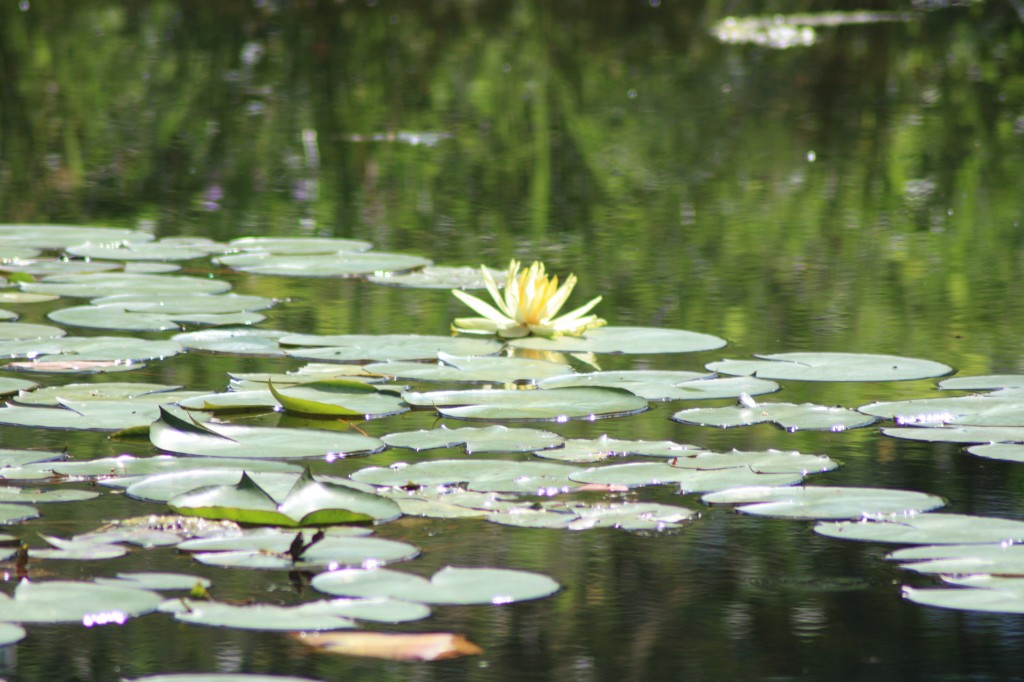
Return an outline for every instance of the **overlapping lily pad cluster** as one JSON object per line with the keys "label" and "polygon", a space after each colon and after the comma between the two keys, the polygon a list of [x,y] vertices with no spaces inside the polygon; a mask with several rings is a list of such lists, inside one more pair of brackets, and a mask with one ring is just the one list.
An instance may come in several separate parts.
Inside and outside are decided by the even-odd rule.
{"label": "overlapping lily pad cluster", "polygon": [[[561,587],[550,578],[510,567],[444,569],[429,579],[383,566],[416,558],[420,550],[408,542],[374,537],[371,527],[405,516],[482,519],[502,525],[572,531],[604,528],[658,532],[699,523],[700,508],[687,502],[691,494],[707,505],[728,504],[748,514],[824,521],[816,529],[832,537],[952,546],[893,553],[912,570],[958,576],[956,583],[973,589],[906,590],[912,600],[958,608],[1024,610],[1019,584],[1000,577],[1019,570],[1017,553],[1005,544],[1024,538],[1024,524],[935,513],[945,502],[925,492],[807,485],[807,477],[837,468],[829,456],[782,450],[714,452],[682,442],[564,437],[561,424],[629,417],[657,402],[718,400],[719,405],[675,410],[671,418],[684,425],[727,428],[770,422],[789,430],[843,431],[894,419],[882,432],[897,437],[976,443],[974,455],[1017,460],[1024,458],[1024,380],[1018,377],[949,379],[941,387],[962,390],[999,389],[988,395],[847,407],[763,401],[786,381],[901,381],[943,376],[952,370],[939,362],[885,355],[794,353],[722,360],[697,369],[578,372],[566,359],[585,357],[595,367],[601,354],[676,354],[719,349],[726,341],[697,331],[609,326],[590,312],[601,297],[558,317],[576,281],[572,275],[560,287],[539,262],[524,270],[513,260],[500,291],[500,275],[484,268],[473,281],[465,268],[436,268],[418,256],[374,253],[366,243],[331,239],[157,240],[137,231],[53,226],[0,226],[0,271],[10,278],[0,300],[11,307],[0,324],[0,393],[7,398],[0,415],[3,428],[87,430],[148,437],[153,455],[94,459],[58,452],[0,449],[0,521],[13,531],[0,557],[23,570],[38,561],[103,559],[153,547],[174,546],[210,566],[319,572],[312,586],[334,597],[287,608],[268,604],[242,607],[203,601],[200,596],[164,601],[159,591],[196,588],[193,575],[125,575],[88,582],[46,581],[24,583],[0,602],[0,641],[15,641],[25,634],[16,623],[78,621],[91,625],[115,622],[160,609],[185,622],[289,630],[352,628],[361,620],[397,623],[428,617],[431,605],[505,602],[549,596]],[[456,289],[456,296],[484,317],[456,320],[454,329],[468,335],[318,335],[256,326],[274,300],[234,292],[218,278],[174,274],[170,261],[205,259],[233,268],[267,275],[361,277],[392,286],[485,286],[497,307]],[[225,390],[213,393],[160,383],[88,381],[88,375],[132,370],[184,353],[267,359],[277,371],[228,374]],[[28,525],[45,504],[96,498],[116,490],[152,508],[153,517],[116,520],[105,528],[70,538],[46,536],[40,548]],[[330,420],[381,420],[418,409],[458,423],[372,435],[358,429],[316,428]],[[311,472],[305,460],[335,461],[385,452],[393,454],[386,466],[368,465],[345,477]],[[322,420],[298,427],[255,425],[235,417],[279,412]],[[649,486],[673,486],[683,504],[663,504],[644,497]],[[44,301],[50,323],[16,321]],[[111,336],[74,336],[65,327],[108,330]],[[62,300],[83,298],[88,305],[59,306]],[[94,491],[74,486],[84,480],[100,484]],[[172,333],[157,339],[125,333]]]}

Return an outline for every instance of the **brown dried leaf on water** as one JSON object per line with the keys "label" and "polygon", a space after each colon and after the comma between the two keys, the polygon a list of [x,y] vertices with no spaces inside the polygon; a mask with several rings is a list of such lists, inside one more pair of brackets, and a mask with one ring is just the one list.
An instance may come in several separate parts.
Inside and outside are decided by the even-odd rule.
{"label": "brown dried leaf on water", "polygon": [[293,635],[296,640],[321,652],[393,660],[422,661],[435,661],[482,654],[484,650],[461,634],[439,632],[431,633],[397,633],[348,631],[342,632],[297,633]]}

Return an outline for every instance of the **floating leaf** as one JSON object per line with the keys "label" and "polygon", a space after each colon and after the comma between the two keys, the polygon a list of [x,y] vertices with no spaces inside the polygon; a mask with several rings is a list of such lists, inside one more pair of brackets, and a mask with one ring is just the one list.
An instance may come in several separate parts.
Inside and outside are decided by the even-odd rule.
{"label": "floating leaf", "polygon": [[382,440],[390,447],[411,449],[417,451],[464,446],[467,455],[479,452],[527,452],[559,447],[563,442],[562,437],[552,432],[527,428],[511,428],[501,425],[494,425],[486,427],[467,427],[450,429],[442,425],[439,429],[395,433],[383,436]]}
{"label": "floating leaf", "polygon": [[96,578],[96,584],[134,587],[152,590],[192,590],[196,584],[206,587],[210,586],[211,582],[208,578],[188,574],[161,572],[133,572],[129,573],[118,573],[116,579]]}
{"label": "floating leaf", "polygon": [[872,515],[892,514],[903,515],[936,509],[944,505],[944,500],[938,496],[912,491],[872,488],[819,486],[771,487],[738,488],[706,494],[701,499],[708,504],[738,504],[737,510],[748,514],[799,519],[856,519]]}
{"label": "floating leaf", "polygon": [[6,646],[18,642],[26,636],[25,630],[21,627],[12,623],[0,623],[0,646]]}
{"label": "floating leaf", "polygon": [[877,381],[902,381],[936,377],[951,373],[952,367],[932,361],[891,355],[844,353],[809,352],[805,353],[785,353],[755,356],[759,360],[723,360],[705,365],[709,370],[732,375],[751,375],[761,378],[779,380],[854,382]]}
{"label": "floating leaf", "polygon": [[1024,522],[1009,519],[960,514],[940,513],[935,512],[895,518],[867,518],[851,522],[819,523],[814,530],[818,533],[833,538],[879,542],[928,545],[941,544],[1024,542]]}
{"label": "floating leaf", "polygon": [[747,486],[792,486],[804,480],[802,472],[772,473],[762,474],[748,467],[738,467],[709,470],[686,469],[659,462],[641,462],[595,467],[571,474],[570,479],[580,483],[584,483],[633,487],[651,485],[678,484],[682,492],[707,492]]}
{"label": "floating leaf", "polygon": [[946,390],[987,390],[1010,389],[1024,389],[1024,375],[1002,375],[960,376],[953,377],[939,381],[938,388]]}
{"label": "floating leaf", "polygon": [[443,353],[439,353],[440,364],[430,364],[408,361],[395,361],[366,365],[365,371],[382,375],[390,378],[425,381],[505,383],[529,382],[564,374],[569,368],[565,364],[525,358],[489,356],[481,357],[458,357]]}
{"label": "floating leaf", "polygon": [[[0,448],[0,468],[18,467],[37,462],[47,462],[59,459],[65,456],[64,453],[30,450],[23,450]],[[8,476],[5,470],[0,476],[4,477]]]}
{"label": "floating leaf", "polygon": [[369,242],[357,240],[340,238],[319,238],[297,237],[292,238],[270,237],[242,237],[230,241],[228,245],[231,250],[250,252],[262,252],[278,254],[335,254],[341,252],[360,252],[370,250],[373,246]]}
{"label": "floating leaf", "polygon": [[0,224],[0,240],[13,242],[20,246],[29,247],[46,250],[60,250],[73,245],[89,241],[106,242],[145,242],[154,239],[153,235],[146,232],[121,228],[69,225],[33,224]]}
{"label": "floating leaf", "polygon": [[78,362],[106,361],[127,364],[138,361],[161,359],[173,356],[182,351],[182,347],[178,342],[162,340],[149,340],[108,336],[95,337],[69,337],[33,340],[29,341],[15,341],[0,343],[0,356],[32,358],[34,363],[45,363],[51,361]]}
{"label": "floating leaf", "polygon": [[48,294],[71,297],[94,298],[131,292],[135,294],[149,294],[170,296],[177,294],[217,294],[227,292],[231,287],[229,283],[214,279],[179,275],[171,276],[148,274],[114,273],[87,273],[83,274],[53,275],[37,282],[20,284],[21,288],[25,292]]}
{"label": "floating leaf", "polygon": [[216,263],[247,273],[295,277],[354,277],[391,272],[401,273],[425,267],[433,263],[429,259],[409,254],[377,252],[373,251],[300,254],[279,254],[255,251],[249,253],[231,254],[214,259]]}
{"label": "floating leaf", "polygon": [[839,431],[866,426],[875,422],[877,418],[844,408],[809,404],[775,403],[759,403],[750,407],[742,405],[716,408],[697,408],[679,411],[672,415],[672,419],[684,423],[725,428],[752,425],[767,422],[772,422],[789,431],[804,430],[820,430]]}
{"label": "floating leaf", "polygon": [[56,386],[48,386],[18,395],[13,402],[23,405],[44,405],[54,407],[61,405],[62,401],[80,402],[85,401],[135,400],[143,397],[143,402],[173,402],[195,392],[179,393],[181,386],[139,382],[105,382],[103,383],[74,383]]}
{"label": "floating leaf", "polygon": [[329,537],[314,544],[296,561],[287,552],[287,548],[274,554],[265,549],[247,549],[201,552],[192,555],[195,560],[205,565],[240,568],[272,570],[304,570],[359,566],[375,566],[412,559],[420,553],[415,547],[407,543],[371,537]]}
{"label": "floating leaf", "polygon": [[[872,403],[858,408],[862,413],[893,420],[900,425],[939,425],[957,421],[964,416],[976,417],[984,415],[1000,408],[1015,407],[1024,411],[1024,401],[1020,398],[1001,398],[978,395],[951,397]],[[1024,420],[1019,424],[989,424],[994,425],[1024,426]],[[975,424],[972,418],[968,423]]]}
{"label": "floating leaf", "polygon": [[684,522],[695,518],[699,515],[692,510],[681,507],[645,502],[633,502],[591,505],[572,503],[544,502],[538,507],[518,507],[489,514],[487,520],[499,524],[521,527],[563,529],[576,531],[600,528],[615,528],[629,531],[652,530],[658,531],[678,527]]}
{"label": "floating leaf", "polygon": [[247,328],[231,328],[229,329],[214,329],[183,333],[173,336],[172,340],[181,343],[187,350],[216,354],[263,356],[269,357],[284,356],[284,351],[280,349],[279,339],[285,336],[290,336],[290,332],[275,330]]}
{"label": "floating leaf", "polygon": [[557,388],[526,390],[489,390],[485,389],[460,391],[408,392],[403,394],[403,399],[411,405],[435,407],[443,416],[461,419],[560,421],[579,419],[591,420],[636,414],[647,409],[647,402],[625,390],[608,388]]}
{"label": "floating leaf", "polygon": [[347,569],[318,574],[310,582],[315,589],[338,596],[357,597],[384,597],[428,604],[503,604],[547,597],[561,589],[558,583],[544,575],[519,570],[487,568],[460,568],[448,566],[435,573],[431,579],[387,569]]}
{"label": "floating leaf", "polygon": [[95,499],[100,493],[91,491],[72,489],[50,490],[45,491],[38,489],[34,489],[11,486],[0,486],[0,503],[37,503],[74,502]]}
{"label": "floating leaf", "polygon": [[648,400],[699,400],[725,398],[737,398],[743,395],[758,395],[777,391],[780,387],[775,382],[749,377],[714,378],[703,373],[678,371],[635,370],[631,371],[614,371],[560,376],[542,380],[537,385],[541,388],[551,388],[571,386],[601,386],[622,388]]}
{"label": "floating leaf", "polygon": [[[428,460],[409,465],[397,463],[388,467],[368,467],[354,472],[350,477],[355,481],[379,486],[402,487],[409,485],[431,486],[467,483],[473,486],[486,486],[491,483],[518,480],[526,481],[540,477],[559,477],[566,485],[569,472],[579,472],[579,468],[552,462],[498,460],[494,459],[466,459]],[[489,488],[474,488],[482,491]]]}
{"label": "floating leaf", "polygon": [[212,253],[222,251],[223,247],[210,242],[211,248],[200,248],[200,243],[186,245],[174,243],[153,242],[105,241],[101,242],[89,241],[64,248],[67,253],[84,258],[117,261],[171,261],[188,260],[206,257]]}
{"label": "floating leaf", "polygon": [[1024,427],[970,426],[932,426],[925,423],[918,426],[902,427],[883,427],[881,430],[884,435],[903,439],[930,442],[969,443],[1024,443]]}
{"label": "floating leaf", "polygon": [[484,650],[461,634],[443,633],[394,633],[372,632],[345,632],[341,633],[302,633],[295,636],[298,641],[319,651],[330,653],[391,660],[416,661],[437,661],[482,654]]}
{"label": "floating leaf", "polygon": [[356,627],[354,618],[392,623],[408,622],[428,617],[431,611],[424,605],[388,599],[340,599],[309,602],[294,606],[282,606],[266,604],[240,605],[185,599],[165,601],[159,610],[173,613],[176,620],[195,624],[253,630],[291,631],[302,630],[330,630]]}
{"label": "floating leaf", "polygon": [[606,434],[594,439],[567,439],[561,448],[542,450],[534,449],[536,455],[543,458],[566,462],[585,463],[601,461],[609,457],[631,455],[671,458],[693,455],[703,450],[695,446],[667,441],[624,440],[609,438]]}
{"label": "floating leaf", "polygon": [[4,377],[0,377],[0,396],[8,396],[23,391],[30,391],[40,386],[37,382],[21,379],[10,378]]}
{"label": "floating leaf", "polygon": [[134,402],[119,400],[98,400],[72,401],[60,399],[58,408],[42,405],[0,407],[0,424],[60,430],[117,431],[133,428],[143,428],[154,422],[160,415],[160,402],[141,400]]}
{"label": "floating leaf", "polygon": [[253,312],[271,307],[274,301],[262,297],[231,294],[208,295],[203,294],[156,295],[132,294],[122,294],[94,299],[91,305],[59,309],[48,314],[50,319],[61,324],[88,328],[139,331],[159,331],[180,329],[181,324],[208,325],[254,324],[263,320],[266,316]]}
{"label": "floating leaf", "polygon": [[53,536],[42,536],[54,549],[29,549],[29,559],[71,560],[75,561],[88,560],[102,560],[123,557],[128,551],[122,546],[105,543],[94,538],[78,539],[69,540]]}
{"label": "floating leaf", "polygon": [[[377,284],[402,287],[436,289],[482,289],[486,286],[479,267],[468,267],[429,266],[415,272],[400,274],[370,275],[367,280]],[[488,270],[494,280],[499,286],[503,285],[507,272],[488,268]]]}
{"label": "floating leaf", "polygon": [[38,517],[39,515],[38,510],[31,506],[22,504],[18,504],[0,503],[0,524],[10,524]]}
{"label": "floating leaf", "polygon": [[673,467],[703,470],[714,470],[734,468],[747,468],[756,473],[797,473],[808,474],[828,472],[838,467],[837,463],[827,456],[803,454],[795,451],[782,451],[771,449],[763,451],[743,451],[733,450],[727,453],[718,453],[703,451],[684,453],[672,459],[670,463]]}
{"label": "floating leaf", "polygon": [[[0,342],[19,341],[38,339],[58,338],[66,335],[65,331],[61,328],[48,325],[16,322],[0,322]],[[0,355],[6,354],[0,348]]]}
{"label": "floating leaf", "polygon": [[564,336],[555,338],[529,337],[511,340],[510,345],[518,349],[564,352],[621,353],[681,353],[711,350],[727,345],[725,340],[711,335],[683,330],[648,327],[623,327],[607,326],[596,329],[588,330],[584,336],[578,337]]}
{"label": "floating leaf", "polygon": [[[165,455],[139,458],[129,455],[121,455],[117,457],[54,462],[41,461],[8,468],[0,472],[2,478],[24,480],[41,479],[59,476],[78,478],[101,478],[103,485],[114,487],[129,487],[132,483],[170,473],[188,473],[199,476],[212,470],[229,470],[235,472],[235,481],[243,467],[250,472],[291,472],[293,477],[303,469],[294,464],[269,460],[245,460],[234,458],[188,458]],[[192,485],[193,489],[207,483]]]}
{"label": "floating leaf", "polygon": [[47,623],[79,622],[88,627],[107,624],[123,624],[128,618],[154,611],[162,600],[158,593],[147,590],[86,582],[62,581],[31,582],[23,579],[15,589],[13,598],[0,593],[0,622]]}
{"label": "floating leaf", "polygon": [[307,415],[322,416],[361,416],[367,419],[393,415],[407,411],[408,407],[397,394],[380,391],[367,383],[344,379],[327,379],[277,388],[271,382],[268,389],[286,411]]}
{"label": "floating leaf", "polygon": [[906,599],[922,605],[961,610],[1002,613],[1024,613],[1024,589],[1009,590],[1005,589],[949,588],[918,588],[903,586],[903,595]]}
{"label": "floating leaf", "polygon": [[1024,462],[1024,444],[1016,443],[997,443],[993,444],[977,445],[967,448],[967,450],[970,454],[985,458],[1016,462]]}
{"label": "floating leaf", "polygon": [[434,360],[440,352],[456,356],[479,356],[495,354],[501,350],[503,344],[493,339],[414,335],[314,335],[292,334],[279,339],[282,346],[301,347],[286,349],[289,356],[298,358],[334,362],[420,360]]}

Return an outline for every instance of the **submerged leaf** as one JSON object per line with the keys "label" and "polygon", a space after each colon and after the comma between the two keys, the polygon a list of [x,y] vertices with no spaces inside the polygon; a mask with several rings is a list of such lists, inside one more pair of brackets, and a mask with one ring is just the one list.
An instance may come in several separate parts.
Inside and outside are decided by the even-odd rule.
{"label": "submerged leaf", "polygon": [[305,645],[327,653],[395,660],[418,661],[435,661],[482,654],[484,650],[461,634],[443,633],[395,633],[373,632],[346,632],[342,633],[302,633],[295,635],[296,639]]}

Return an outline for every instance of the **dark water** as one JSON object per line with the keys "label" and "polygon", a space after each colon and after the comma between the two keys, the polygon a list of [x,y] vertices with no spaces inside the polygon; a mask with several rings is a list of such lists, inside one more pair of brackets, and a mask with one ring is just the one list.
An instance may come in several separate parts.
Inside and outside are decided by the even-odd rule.
{"label": "dark water", "polygon": [[[971,374],[1024,372],[1024,29],[1017,2],[895,4],[909,20],[823,28],[813,46],[782,50],[720,43],[711,28],[729,14],[864,9],[847,3],[645,2],[136,2],[10,0],[0,5],[0,221],[138,226],[164,236],[319,235],[367,239],[379,249],[418,253],[446,265],[504,264],[510,257],[545,260],[551,270],[579,274],[579,300],[602,293],[601,314],[613,324],[675,327],[721,335],[729,347],[694,355],[606,359],[605,368],[700,369],[706,361],[785,351],[849,351],[924,356]],[[439,608],[432,619],[406,629],[462,631],[487,650],[483,657],[431,664],[390,663],[310,654],[283,635],[199,628],[153,614],[120,627],[32,626],[25,641],[0,650],[0,675],[12,681],[106,680],[160,673],[237,671],[296,675],[325,680],[1024,680],[1024,618],[927,609],[900,599],[901,584],[930,584],[883,561],[887,547],[820,538],[806,522],[748,518],[663,489],[637,495],[702,510],[702,519],[678,532],[650,535],[604,530],[577,534],[504,528],[482,522],[407,519],[381,527],[378,534],[414,542],[424,555],[408,567],[425,573],[445,564],[510,567],[547,572],[567,588],[552,599],[498,608]],[[971,457],[955,446],[887,440],[873,427],[845,433],[788,433],[766,425],[724,431],[684,426],[667,419],[680,405],[664,404],[639,417],[552,427],[565,435],[677,440],[719,450],[780,448],[827,454],[843,465],[815,482],[913,489],[946,497],[947,511],[1024,518],[1024,467]],[[341,280],[295,280],[217,272],[240,292],[287,298],[263,326],[313,333],[445,333],[461,307],[448,293],[401,290]],[[44,566],[55,575],[85,579],[131,569],[209,574],[222,597],[292,603],[313,597],[283,574],[208,570],[162,548],[104,562]],[[297,362],[187,356],[156,363],[130,378],[221,391],[228,371],[288,370]],[[153,506],[106,494],[94,502],[52,507],[18,531],[72,535],[112,519],[153,512]],[[779,400],[847,405],[933,395],[931,380],[896,384],[786,384]],[[80,458],[149,453],[146,443],[114,443],[96,435],[3,428],[3,447],[65,447]],[[373,435],[429,427],[434,421],[419,413],[367,424]],[[323,466],[336,474],[366,465],[365,461]]]}

